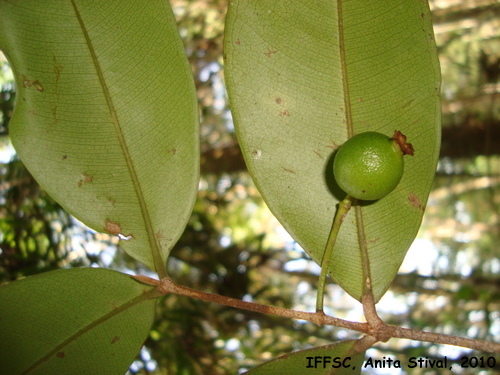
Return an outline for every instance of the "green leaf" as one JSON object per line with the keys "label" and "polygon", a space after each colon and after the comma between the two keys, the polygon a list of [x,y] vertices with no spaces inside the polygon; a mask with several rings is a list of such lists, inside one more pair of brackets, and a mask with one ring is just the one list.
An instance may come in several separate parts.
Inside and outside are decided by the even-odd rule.
{"label": "green leaf", "polygon": [[245,373],[251,375],[293,375],[297,374],[320,375],[351,375],[360,374],[364,358],[364,352],[354,354],[352,349],[357,340],[346,340],[346,341],[284,355],[271,361],[264,363]]}
{"label": "green leaf", "polygon": [[147,337],[154,318],[155,309],[154,288],[136,282],[130,276],[106,269],[81,268],[48,272],[8,284],[0,288],[0,369],[6,374],[124,374],[128,368]]}
{"label": "green leaf", "polygon": [[415,157],[405,156],[405,171],[401,183],[390,195],[378,201],[358,204],[349,213],[340,231],[330,268],[331,277],[354,297],[360,300],[366,278],[362,271],[361,250],[366,248],[374,297],[378,301],[389,286],[419,228],[437,163],[440,138],[440,108],[439,99],[440,75],[428,5],[421,0],[313,1],[232,1],[227,17],[225,43],[227,85],[238,137],[250,172],[270,209],[294,238],[316,262],[320,263],[331,227],[337,204],[346,195],[335,185],[332,169],[334,151],[352,135],[374,130],[392,137],[395,130],[403,131],[415,148]]}
{"label": "green leaf", "polygon": [[31,1],[21,2],[0,1],[0,46],[13,66],[18,90],[16,106],[10,127],[13,143],[20,157],[37,180],[64,208],[93,229],[127,237],[129,241],[122,241],[123,249],[152,269],[163,269],[169,251],[184,229],[195,199],[199,173],[197,101],[191,73],[169,4],[165,0],[57,1]]}

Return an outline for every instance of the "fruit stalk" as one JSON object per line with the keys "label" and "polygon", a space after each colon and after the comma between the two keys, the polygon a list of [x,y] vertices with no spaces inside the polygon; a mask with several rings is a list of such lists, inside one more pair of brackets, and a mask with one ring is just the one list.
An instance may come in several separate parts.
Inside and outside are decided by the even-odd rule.
{"label": "fruit stalk", "polygon": [[332,257],[334,247],[341,225],[352,205],[352,197],[348,195],[339,203],[339,207],[336,212],[330,233],[326,245],[321,264],[321,271],[318,283],[317,297],[316,302],[316,312],[323,312],[323,305],[326,281],[326,277],[328,272],[330,261]]}

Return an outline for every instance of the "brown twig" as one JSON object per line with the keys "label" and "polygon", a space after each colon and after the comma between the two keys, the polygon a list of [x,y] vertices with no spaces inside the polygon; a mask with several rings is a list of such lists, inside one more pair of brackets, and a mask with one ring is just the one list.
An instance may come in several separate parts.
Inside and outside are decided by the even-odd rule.
{"label": "brown twig", "polygon": [[396,338],[402,338],[434,343],[439,344],[443,344],[464,347],[480,351],[491,353],[500,353],[500,343],[484,341],[468,338],[454,336],[410,329],[391,325],[387,325],[387,330],[391,337]]}
{"label": "brown twig", "polygon": [[[365,350],[378,341],[386,341],[391,338],[399,338],[464,347],[480,351],[492,353],[500,353],[500,344],[473,339],[416,330],[389,325],[375,318],[376,324],[374,328],[368,323],[353,322],[329,316],[321,312],[306,312],[242,301],[238,299],[200,291],[174,283],[170,278],[166,277],[160,281],[144,276],[131,276],[136,280],[142,283],[155,286],[158,292],[157,296],[171,294],[175,294],[198,299],[244,310],[268,314],[286,318],[309,321],[320,326],[329,325],[353,330],[367,335],[360,341],[357,350]],[[366,301],[367,305],[374,306],[373,301]]]}
{"label": "brown twig", "polygon": [[200,291],[176,284],[170,278],[165,278],[161,280],[160,291],[164,294],[172,293],[215,303],[240,309],[273,315],[288,318],[309,321],[320,326],[326,325],[330,325],[353,330],[364,333],[368,333],[370,327],[365,323],[353,322],[329,316],[320,311],[315,313],[299,311],[278,307],[243,301],[238,299],[219,295]]}

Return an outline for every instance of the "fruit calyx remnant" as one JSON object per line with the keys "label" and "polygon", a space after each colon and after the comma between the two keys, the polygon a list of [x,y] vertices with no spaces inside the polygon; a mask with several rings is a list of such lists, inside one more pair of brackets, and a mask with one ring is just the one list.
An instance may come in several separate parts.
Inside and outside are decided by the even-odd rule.
{"label": "fruit calyx remnant", "polygon": [[401,131],[395,130],[394,134],[392,138],[395,142],[400,148],[403,153],[403,155],[408,155],[413,156],[414,154],[414,149],[411,143],[406,142],[407,138]]}

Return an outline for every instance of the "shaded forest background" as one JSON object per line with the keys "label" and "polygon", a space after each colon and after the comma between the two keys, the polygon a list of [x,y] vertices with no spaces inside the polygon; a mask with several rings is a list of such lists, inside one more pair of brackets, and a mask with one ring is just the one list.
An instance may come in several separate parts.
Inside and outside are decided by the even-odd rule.
{"label": "shaded forest background", "polygon": [[[500,342],[500,4],[494,0],[431,0],[442,72],[443,128],[440,161],[421,230],[390,290],[379,304],[382,318],[392,324]],[[169,271],[176,282],[198,289],[265,304],[313,311],[318,268],[287,234],[268,210],[250,178],[237,144],[224,86],[222,49],[224,20],[227,0],[171,0],[196,82],[201,116],[201,177],[198,198],[188,226],[169,259]],[[142,351],[130,369],[131,374],[235,374],[284,353],[358,336],[349,331],[251,313],[173,295],[160,300],[156,321]],[[12,150],[8,135],[16,92],[12,74],[4,57],[0,57],[0,284],[53,269],[85,266],[106,267],[129,273],[151,273],[117,247],[117,239],[88,229],[61,209],[37,184]],[[457,358],[471,353],[465,349],[394,339],[369,351],[371,357],[391,356],[403,361],[412,356]],[[359,304],[330,283],[326,302],[331,315],[353,320],[363,319]],[[478,369],[462,369],[463,374],[479,374]]]}

